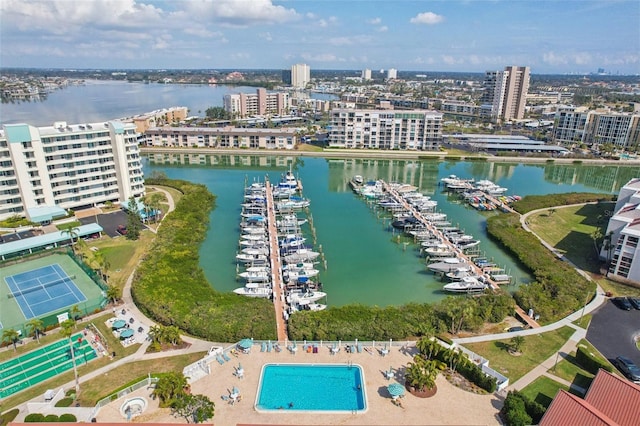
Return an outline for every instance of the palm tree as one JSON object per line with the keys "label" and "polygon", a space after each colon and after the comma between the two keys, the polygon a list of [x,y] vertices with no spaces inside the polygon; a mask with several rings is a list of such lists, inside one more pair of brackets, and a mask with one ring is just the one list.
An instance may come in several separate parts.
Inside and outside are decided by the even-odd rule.
{"label": "palm tree", "polygon": [[79,393],[79,380],[76,361],[75,356],[75,352],[73,346],[73,342],[71,338],[75,325],[75,321],[72,319],[67,319],[60,324],[61,327],[60,332],[64,337],[68,339],[69,343],[70,352],[71,352],[73,366],[75,379],[75,387],[76,395],[80,394]]}
{"label": "palm tree", "polygon": [[439,343],[432,339],[423,337],[417,342],[416,346],[420,353],[426,356],[427,359],[432,359],[440,351],[441,347]]}
{"label": "palm tree", "polygon": [[111,300],[114,305],[121,296],[121,289],[118,287],[114,285],[109,285],[106,292],[107,298]]}
{"label": "palm tree", "polygon": [[448,363],[448,367],[454,372],[456,371],[458,365],[465,360],[465,355],[459,351],[454,349],[447,349],[444,354],[444,360]]}
{"label": "palm tree", "polygon": [[413,359],[413,362],[408,363],[405,376],[408,383],[419,391],[429,390],[434,388],[437,375],[440,370],[438,363],[430,360],[426,360],[417,354]]}
{"label": "palm tree", "polygon": [[175,399],[180,397],[185,394],[185,389],[188,383],[186,377],[180,372],[168,372],[159,379],[152,394],[160,399],[160,406],[163,407],[169,406]]}
{"label": "palm tree", "polygon": [[40,334],[44,331],[44,323],[41,319],[37,318],[31,318],[26,324],[29,329],[31,329],[35,336],[38,342],[39,343],[40,343],[39,338]]}
{"label": "palm tree", "polygon": [[73,253],[75,254],[74,243],[74,239],[78,237],[79,233],[79,229],[76,227],[71,226],[69,227],[61,230],[62,234],[70,236],[69,237],[70,241],[70,245]]}
{"label": "palm tree", "polygon": [[17,330],[13,329],[5,329],[7,330],[3,330],[2,337],[2,341],[12,343],[14,347],[14,351],[17,351],[17,342],[20,341],[20,334]]}

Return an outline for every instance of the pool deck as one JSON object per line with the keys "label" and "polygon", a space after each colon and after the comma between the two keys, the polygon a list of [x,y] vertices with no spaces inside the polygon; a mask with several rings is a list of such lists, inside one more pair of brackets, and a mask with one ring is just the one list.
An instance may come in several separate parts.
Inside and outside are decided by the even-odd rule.
{"label": "pool deck", "polygon": [[[502,398],[495,395],[477,395],[462,390],[448,383],[442,375],[437,376],[438,393],[430,398],[422,399],[407,393],[401,401],[404,408],[394,406],[386,388],[393,380],[387,381],[383,373],[393,367],[399,382],[403,383],[403,372],[413,355],[413,346],[406,351],[396,345],[385,357],[376,352],[348,353],[342,348],[338,354],[331,356],[328,345],[319,349],[319,353],[304,353],[301,344],[295,355],[284,349],[279,353],[260,352],[260,345],[254,345],[250,354],[241,354],[222,365],[214,361],[210,366],[211,374],[193,383],[191,387],[193,394],[205,394],[215,403],[215,415],[212,421],[216,426],[253,425],[439,425],[489,425],[500,424],[497,415],[503,404]],[[285,410],[272,413],[259,413],[254,408],[261,368],[265,363],[350,363],[362,366],[367,397],[367,411],[359,414],[337,414],[305,413]],[[184,419],[173,417],[168,409],[159,409],[157,402],[148,398],[152,390],[143,388],[102,408],[97,416],[97,422],[125,422],[119,410],[124,400],[137,396],[147,397],[149,406],[140,417],[134,418],[131,422],[185,423]],[[222,400],[221,395],[228,395],[235,385],[240,391],[243,400],[232,405]],[[240,379],[233,375],[240,362],[244,370],[244,378]]]}

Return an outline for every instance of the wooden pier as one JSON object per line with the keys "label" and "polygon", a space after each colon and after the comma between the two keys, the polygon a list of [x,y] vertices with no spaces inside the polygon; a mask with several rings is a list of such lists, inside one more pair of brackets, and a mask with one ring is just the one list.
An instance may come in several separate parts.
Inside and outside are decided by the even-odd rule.
{"label": "wooden pier", "polygon": [[[481,276],[485,275],[483,270],[473,262],[470,257],[466,255],[463,251],[450,242],[439,229],[438,229],[428,220],[402,197],[385,181],[381,181],[385,191],[392,196],[395,200],[399,202],[417,219],[444,244],[448,246],[451,250],[455,252],[457,256],[465,260],[475,273]],[[493,290],[497,290],[499,287],[497,283],[491,279],[486,277],[486,282]]]}
{"label": "wooden pier", "polygon": [[516,316],[528,324],[530,328],[537,328],[541,327],[540,324],[524,312],[524,311],[520,306],[516,305],[515,308]]}
{"label": "wooden pier", "polygon": [[287,324],[285,320],[285,312],[286,306],[284,298],[284,289],[279,246],[277,236],[277,231],[272,187],[267,177],[265,188],[268,220],[268,234],[270,249],[270,261],[272,277],[272,283],[273,299],[276,317],[277,335],[278,341],[284,341],[288,339],[287,328]]}

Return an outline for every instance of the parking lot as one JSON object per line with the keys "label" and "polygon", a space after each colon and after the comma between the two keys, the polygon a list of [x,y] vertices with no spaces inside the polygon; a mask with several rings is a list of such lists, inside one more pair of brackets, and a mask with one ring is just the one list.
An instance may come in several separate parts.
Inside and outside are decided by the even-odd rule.
{"label": "parking lot", "polygon": [[605,357],[611,361],[620,355],[630,358],[636,365],[640,366],[640,352],[637,348],[633,337],[640,332],[640,310],[632,309],[628,311],[619,308],[610,300],[593,313],[592,320],[587,333],[587,338]]}
{"label": "parking lot", "polygon": [[103,228],[105,233],[110,237],[116,237],[121,235],[117,231],[117,227],[120,225],[127,225],[127,217],[126,212],[119,210],[106,214],[100,214],[96,216],[90,216],[79,219],[82,224],[97,223]]}

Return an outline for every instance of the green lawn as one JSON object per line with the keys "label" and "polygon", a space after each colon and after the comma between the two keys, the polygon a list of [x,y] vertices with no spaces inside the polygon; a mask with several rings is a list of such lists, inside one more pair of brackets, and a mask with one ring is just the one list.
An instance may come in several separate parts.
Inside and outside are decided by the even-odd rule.
{"label": "green lawn", "polygon": [[570,382],[574,385],[586,390],[587,390],[590,385],[594,375],[583,369],[577,362],[575,358],[575,352],[571,352],[566,358],[561,360],[555,367],[549,370],[549,373],[553,374]]}
{"label": "green lawn", "polygon": [[513,383],[542,362],[554,354],[569,338],[573,334],[574,329],[568,326],[557,330],[537,335],[529,336],[524,336],[525,341],[522,347],[522,355],[518,356],[511,355],[508,350],[510,339],[486,342],[467,344],[464,346],[482,356],[490,361],[490,366],[510,379],[510,383]]}
{"label": "green lawn", "polygon": [[587,314],[572,322],[574,324],[582,328],[583,328],[587,329],[591,321],[592,316],[591,314]]}
{"label": "green lawn", "polygon": [[544,406],[544,407],[548,407],[555,396],[560,389],[569,390],[566,386],[545,376],[541,376],[536,379],[530,384],[520,391],[521,393]]}

